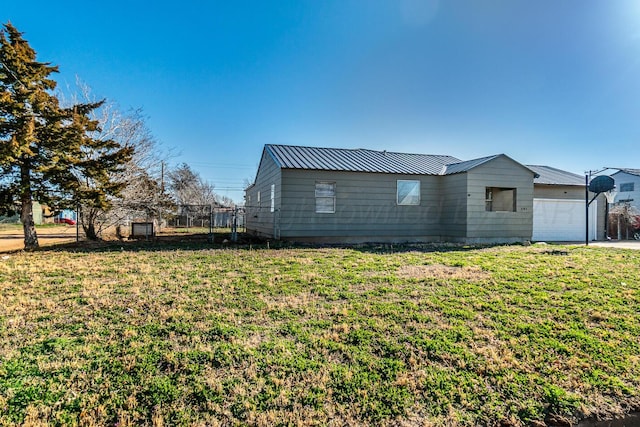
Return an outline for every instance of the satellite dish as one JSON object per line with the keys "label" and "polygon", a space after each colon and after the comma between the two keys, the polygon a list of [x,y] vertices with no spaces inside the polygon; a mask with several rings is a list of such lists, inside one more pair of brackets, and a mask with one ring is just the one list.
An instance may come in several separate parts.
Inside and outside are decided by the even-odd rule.
{"label": "satellite dish", "polygon": [[609,176],[604,175],[598,176],[593,179],[590,183],[588,187],[589,191],[596,193],[601,193],[606,192],[611,190],[615,187],[615,183],[614,179]]}

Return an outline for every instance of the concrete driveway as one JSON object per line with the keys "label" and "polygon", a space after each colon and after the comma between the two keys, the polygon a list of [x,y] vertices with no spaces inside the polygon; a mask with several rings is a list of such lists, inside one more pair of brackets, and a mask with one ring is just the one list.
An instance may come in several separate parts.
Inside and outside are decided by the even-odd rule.
{"label": "concrete driveway", "polygon": [[625,249],[633,249],[640,250],[640,241],[634,240],[623,240],[619,241],[615,240],[605,241],[590,242],[588,246],[601,247],[607,247]]}

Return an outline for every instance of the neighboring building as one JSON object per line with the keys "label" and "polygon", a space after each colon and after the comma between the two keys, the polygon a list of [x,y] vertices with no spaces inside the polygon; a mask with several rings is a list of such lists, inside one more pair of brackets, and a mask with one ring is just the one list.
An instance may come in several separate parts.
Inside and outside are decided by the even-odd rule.
{"label": "neighboring building", "polygon": [[5,223],[19,223],[20,221],[20,216],[17,214],[13,214],[13,215],[8,216],[2,215],[0,215],[0,224]]}
{"label": "neighboring building", "polygon": [[[584,241],[586,236],[585,187],[585,177],[580,175],[547,166],[526,165],[539,175],[534,179],[533,220],[533,226],[532,241]],[[589,240],[601,240],[605,239],[606,198],[602,194],[590,204],[589,219]],[[594,193],[589,193],[589,201],[594,197]]]}
{"label": "neighboring building", "polygon": [[463,162],[451,156],[409,154],[361,149],[344,149],[265,145],[254,184],[247,188],[245,198],[247,231],[261,237],[299,241],[344,243],[371,242],[518,242],[531,240],[533,223],[534,171],[503,154]]}
{"label": "neighboring building", "polygon": [[619,171],[611,175],[615,182],[616,188],[615,204],[627,203],[640,209],[640,169],[620,169]]}
{"label": "neighboring building", "polygon": [[39,202],[32,202],[32,210],[34,222],[36,225],[40,225],[44,223],[44,219],[45,209]]}
{"label": "neighboring building", "polygon": [[[35,225],[40,225],[44,224],[45,216],[49,209],[35,200],[32,204],[32,212]],[[20,223],[19,206],[16,206],[16,213],[11,216],[0,216],[0,223]]]}
{"label": "neighboring building", "polygon": [[62,220],[70,220],[74,222],[74,224],[77,220],[77,218],[76,211],[68,209],[64,209],[57,214],[56,217],[57,222],[65,222]]}

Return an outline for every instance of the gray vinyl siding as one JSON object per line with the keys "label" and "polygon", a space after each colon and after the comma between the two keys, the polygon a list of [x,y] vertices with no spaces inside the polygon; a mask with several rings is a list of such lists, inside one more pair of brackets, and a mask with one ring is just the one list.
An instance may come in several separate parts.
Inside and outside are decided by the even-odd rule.
{"label": "gray vinyl siding", "polygon": [[[282,205],[279,222],[282,238],[302,238],[306,240],[355,242],[370,241],[419,241],[440,240],[442,210],[440,200],[440,177],[436,176],[349,172],[298,170],[282,170]],[[336,206],[336,213],[315,213],[315,186],[316,182],[335,182]],[[400,206],[396,204],[397,180],[420,180],[420,205],[412,206]]]}
{"label": "gray vinyl siding", "polygon": [[468,176],[466,172],[442,177],[441,191],[442,197],[442,211],[446,213],[442,217],[442,228],[443,240],[458,240],[466,238],[467,230],[467,182]]}
{"label": "gray vinyl siding", "polygon": [[549,185],[544,185],[536,184],[534,187],[534,198],[551,199],[567,199],[572,200],[579,199],[584,200],[585,196],[585,190],[584,186]]}
{"label": "gray vinyl siding", "polygon": [[[247,232],[261,236],[273,238],[278,236],[279,231],[277,227],[277,216],[279,215],[281,198],[281,170],[267,152],[263,150],[263,156],[260,163],[254,185],[247,190],[246,194],[249,200],[246,200],[246,224]],[[271,207],[270,200],[272,184],[275,184],[275,201],[274,212],[271,212]],[[260,192],[260,202],[258,202],[258,192]]]}
{"label": "gray vinyl siding", "polygon": [[[424,242],[435,241],[502,242],[531,240],[533,217],[533,172],[505,156],[498,156],[468,170],[449,175],[424,175],[280,168],[265,149],[262,157],[254,185],[246,190],[247,231],[260,236],[287,240],[341,243],[374,242]],[[486,212],[485,207],[485,191],[487,187],[516,188],[517,212]],[[316,213],[316,185],[319,181],[335,183],[335,213]],[[397,183],[398,179],[420,181],[420,205],[397,205]],[[275,210],[270,212],[271,184],[275,184]],[[257,193],[261,192],[261,201],[257,202]]]}
{"label": "gray vinyl siding", "polygon": [[[513,161],[505,156],[501,156],[468,172],[467,223],[467,241],[492,242],[501,242],[530,240],[532,235],[533,213],[533,172]],[[516,188],[516,212],[486,212],[486,187]]]}

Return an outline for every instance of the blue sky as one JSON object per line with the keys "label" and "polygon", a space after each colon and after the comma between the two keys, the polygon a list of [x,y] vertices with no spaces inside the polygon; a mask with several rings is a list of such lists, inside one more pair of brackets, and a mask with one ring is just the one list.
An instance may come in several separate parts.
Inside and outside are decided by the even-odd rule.
{"label": "blue sky", "polygon": [[241,202],[244,180],[253,180],[263,145],[268,143],[369,149],[452,155],[465,160],[504,152],[524,164],[545,164],[578,173],[607,166],[640,168],[640,3],[636,1],[572,0],[400,0],[158,1],[62,2],[38,1],[5,3],[0,10],[1,22],[11,21],[38,52],[38,59],[60,65],[59,85],[73,85],[76,75],[93,88],[95,94],[117,102],[122,110],[143,107],[150,129],[163,147],[177,150],[171,163],[187,162],[223,194]]}

